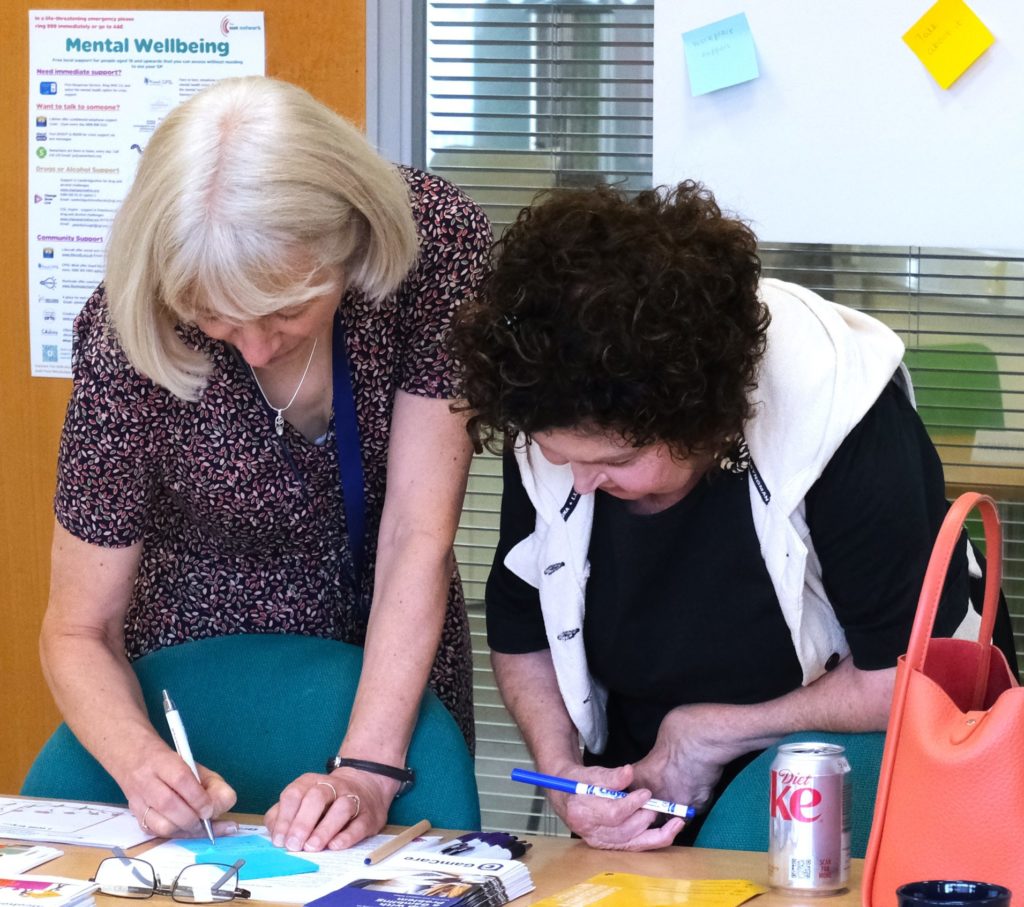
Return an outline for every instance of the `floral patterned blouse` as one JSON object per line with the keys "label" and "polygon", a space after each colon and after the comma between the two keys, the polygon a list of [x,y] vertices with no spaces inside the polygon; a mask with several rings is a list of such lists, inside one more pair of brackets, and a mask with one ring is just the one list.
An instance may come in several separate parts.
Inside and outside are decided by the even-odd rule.
{"label": "floral patterned blouse", "polygon": [[[364,644],[379,524],[385,491],[391,408],[396,389],[433,398],[457,396],[457,377],[444,340],[455,307],[474,292],[485,273],[491,234],[485,215],[464,194],[441,178],[404,167],[420,239],[419,261],[402,286],[381,304],[350,290],[341,302],[356,405],[365,482],[366,566],[357,591],[339,479],[333,414],[326,438],[314,444],[287,423],[282,437],[274,433],[273,415],[236,350],[190,326],[181,328],[183,339],[207,353],[214,365],[207,388],[197,402],[184,402],[131,367],[111,330],[103,285],[88,300],[75,323],[74,384],[60,443],[55,511],[60,524],[79,539],[110,548],[143,542],[141,565],[126,615],[125,646],[128,659],[193,639],[240,633],[298,633]],[[429,684],[456,719],[473,748],[471,653],[463,593],[456,569],[452,577],[442,639]]]}

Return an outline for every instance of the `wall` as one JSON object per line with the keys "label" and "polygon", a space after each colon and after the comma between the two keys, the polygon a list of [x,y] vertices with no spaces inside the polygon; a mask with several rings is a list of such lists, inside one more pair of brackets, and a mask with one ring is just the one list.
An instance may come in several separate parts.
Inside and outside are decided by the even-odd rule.
{"label": "wall", "polygon": [[[7,289],[0,341],[0,685],[0,793],[16,793],[33,756],[60,720],[38,666],[37,635],[47,596],[56,449],[70,381],[30,377],[26,263],[27,247],[28,10],[50,8],[47,3],[0,0],[0,21],[7,36],[0,59],[0,135],[5,136],[0,156],[0,237],[0,281]],[[365,0],[336,0],[328,5],[307,0],[263,0],[262,4],[227,0],[201,3],[168,1],[132,3],[130,8],[181,10],[196,9],[239,10],[262,9],[266,16],[267,74],[298,83],[339,112],[362,125],[365,111]],[[124,9],[129,3],[59,2],[53,9]]]}
{"label": "wall", "polygon": [[[996,42],[950,87],[943,90],[901,38],[931,4],[914,0],[853,0],[828,3],[811,0],[745,4],[761,76],[754,80],[693,98],[684,60],[682,33],[737,13],[735,0],[655,0],[653,178],[655,186],[691,177],[713,188],[720,205],[750,220],[762,244],[780,242],[1019,250],[1024,248],[1024,181],[1008,176],[993,193],[993,174],[1017,175],[1024,138],[1024,118],[1006,114],[1006,103],[1024,81],[1024,4],[1002,0],[970,0],[969,6],[993,33]],[[970,30],[955,16],[933,33],[935,45],[951,47]],[[704,45],[711,61],[734,39],[722,37],[721,43]]]}

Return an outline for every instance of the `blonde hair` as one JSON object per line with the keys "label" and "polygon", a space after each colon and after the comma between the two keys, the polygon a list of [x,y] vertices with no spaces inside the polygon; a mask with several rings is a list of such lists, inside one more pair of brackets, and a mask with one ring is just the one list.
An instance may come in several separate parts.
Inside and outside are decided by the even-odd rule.
{"label": "blonde hair", "polygon": [[153,134],[142,157],[132,187],[114,219],[107,247],[106,286],[111,319],[125,353],[135,368],[182,399],[195,400],[205,387],[211,364],[205,355],[184,344],[174,328],[206,312],[241,321],[260,317],[330,292],[337,284],[324,276],[341,270],[347,285],[379,300],[396,289],[412,267],[417,254],[417,236],[407,185],[396,168],[381,158],[356,128],[297,86],[263,77],[223,79],[173,109]]}

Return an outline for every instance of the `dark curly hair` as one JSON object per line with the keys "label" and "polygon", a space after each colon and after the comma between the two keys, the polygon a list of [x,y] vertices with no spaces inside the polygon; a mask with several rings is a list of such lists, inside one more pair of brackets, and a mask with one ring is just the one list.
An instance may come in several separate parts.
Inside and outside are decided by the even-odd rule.
{"label": "dark curly hair", "polygon": [[751,412],[756,365],[764,351],[769,314],[757,295],[761,268],[754,234],[744,223],[723,215],[709,190],[688,180],[669,190],[648,190],[633,196],[613,187],[552,191],[521,213],[494,248],[494,268],[477,302],[462,307],[453,327],[453,350],[463,369],[464,410],[470,411],[469,429],[476,445],[494,449],[511,434],[590,426],[619,433],[637,447],[663,440],[678,452],[724,453],[736,440]]}

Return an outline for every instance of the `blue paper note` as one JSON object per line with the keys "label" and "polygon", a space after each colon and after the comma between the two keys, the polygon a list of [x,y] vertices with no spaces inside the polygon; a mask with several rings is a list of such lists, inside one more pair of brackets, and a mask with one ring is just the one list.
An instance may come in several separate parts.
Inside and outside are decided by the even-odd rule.
{"label": "blue paper note", "polygon": [[755,44],[745,13],[735,15],[683,33],[684,52],[692,96],[697,96],[755,79],[759,76]]}
{"label": "blue paper note", "polygon": [[294,875],[318,871],[320,867],[316,863],[289,853],[276,847],[267,839],[257,835],[217,837],[216,846],[210,846],[208,842],[200,839],[178,839],[173,842],[196,854],[196,863],[216,863],[230,865],[240,858],[245,861],[239,872],[239,879],[244,880]]}

